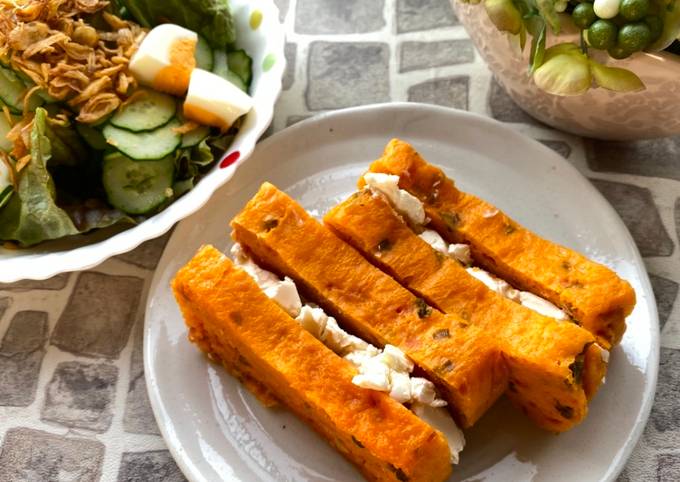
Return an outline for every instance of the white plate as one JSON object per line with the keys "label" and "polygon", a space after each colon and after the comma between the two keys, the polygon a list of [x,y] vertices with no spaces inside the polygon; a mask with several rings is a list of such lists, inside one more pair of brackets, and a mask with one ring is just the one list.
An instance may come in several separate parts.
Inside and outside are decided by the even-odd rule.
{"label": "white plate", "polygon": [[[281,82],[285,67],[284,47],[285,43],[285,33],[279,19],[279,11],[272,0],[229,0],[236,25],[238,47],[246,50],[253,60],[253,78],[250,91],[254,104],[224,158],[238,151],[238,160],[226,168],[220,168],[218,163],[198,184],[195,188],[158,214],[136,226],[125,230],[118,228],[100,230],[87,235],[75,236],[41,244],[32,248],[17,250],[6,249],[0,246],[0,282],[7,283],[25,279],[45,279],[62,272],[81,270],[90,268],[113,256],[132,250],[145,241],[158,237],[166,232],[178,221],[193,213],[206,203],[215,190],[231,179],[235,171],[251,154],[257,141],[269,125],[273,116],[273,109],[281,90]],[[254,12],[259,12],[263,18],[256,29],[251,28],[250,19]]]}
{"label": "white plate", "polygon": [[185,326],[169,288],[171,278],[202,244],[211,243],[226,251],[231,244],[228,223],[264,181],[270,181],[294,197],[316,217],[354,191],[356,180],[393,136],[411,142],[428,160],[441,166],[463,188],[493,202],[527,227],[609,265],[632,284],[639,298],[621,346],[613,351],[607,381],[591,405],[589,418],[580,426],[559,437],[536,429],[522,415],[503,400],[466,434],[468,443],[451,480],[534,481],[581,481],[613,480],[620,471],[647,421],[655,387],[658,361],[658,321],[654,299],[644,267],[633,240],[615,212],[585,178],[559,156],[543,146],[494,121],[468,113],[418,104],[388,104],[358,108],[324,115],[288,128],[259,145],[254,155],[202,210],[180,223],[169,242],[154,279],[147,308],[144,346],[146,377],[151,403],[167,444],[185,474],[191,481],[238,480],[361,480],[359,474],[313,432],[285,410],[267,410],[222,369],[211,364],[187,341]]}

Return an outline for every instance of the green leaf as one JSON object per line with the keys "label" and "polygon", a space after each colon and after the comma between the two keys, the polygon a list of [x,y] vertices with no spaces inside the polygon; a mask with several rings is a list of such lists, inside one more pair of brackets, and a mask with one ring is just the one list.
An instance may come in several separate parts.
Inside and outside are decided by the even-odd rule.
{"label": "green leaf", "polygon": [[7,186],[1,191],[0,192],[0,209],[5,205],[6,205],[12,196],[14,192],[13,187],[11,186]]}
{"label": "green leaf", "polygon": [[223,49],[226,45],[235,43],[236,35],[234,21],[230,11],[228,0],[122,0],[122,2],[138,22],[145,27],[152,27],[162,23],[174,23],[185,27],[202,35],[213,48]]}
{"label": "green leaf", "polygon": [[560,31],[560,21],[559,16],[557,12],[554,7],[554,0],[537,0],[536,5],[538,10],[545,21],[550,27],[555,35],[558,35]]}
{"label": "green leaf", "polygon": [[543,64],[544,60],[546,40],[546,27],[545,22],[542,22],[541,26],[537,34],[532,37],[532,41],[530,55],[530,72],[533,73]]}
{"label": "green leaf", "polygon": [[489,18],[498,30],[517,34],[521,31],[523,24],[520,13],[511,0],[484,0],[484,6]]}
{"label": "green leaf", "polygon": [[106,228],[121,223],[136,224],[135,219],[120,211],[103,204],[99,206],[85,206],[82,203],[75,206],[68,206],[63,208],[72,220],[80,233],[85,233],[97,229]]}
{"label": "green leaf", "polygon": [[59,238],[75,234],[79,232],[65,211],[59,208],[55,202],[55,190],[52,178],[46,167],[51,155],[50,141],[45,134],[47,114],[44,109],[40,108],[36,110],[31,137],[31,159],[21,172],[17,190],[6,206],[0,210],[0,239],[16,241],[25,246],[33,245],[46,240]]}
{"label": "green leaf", "polygon": [[546,92],[557,95],[566,96],[571,96],[583,94],[592,86],[592,77],[589,63],[587,57],[581,54],[559,53],[550,56],[535,72],[533,76],[534,81],[537,86]]}
{"label": "green leaf", "polygon": [[211,138],[207,138],[198,145],[192,148],[191,155],[191,161],[195,164],[204,167],[209,165],[213,163],[215,159],[209,144]]}
{"label": "green leaf", "polygon": [[45,136],[50,140],[51,152],[50,165],[61,165],[74,166],[79,164],[88,160],[91,154],[90,150],[85,144],[73,125],[69,123],[64,125],[56,124],[50,124],[48,121],[45,126]]}
{"label": "green leaf", "polygon": [[[120,223],[135,223],[133,219],[121,212],[111,208],[103,203],[98,204],[79,202],[63,209],[57,205],[54,181],[47,168],[48,162],[52,162],[52,144],[48,135],[50,128],[47,121],[47,112],[40,107],[35,114],[30,140],[31,144],[31,159],[20,173],[17,190],[6,205],[0,209],[0,240],[8,240],[15,241],[24,246],[31,246],[41,242],[87,232],[97,228],[104,228]],[[57,142],[76,134],[63,132],[56,138]],[[67,148],[70,153],[73,146]]]}
{"label": "green leaf", "polygon": [[562,54],[577,55],[581,55],[581,50],[576,44],[569,42],[557,44],[552,46],[545,51],[544,62],[546,62],[552,58],[558,55]]}
{"label": "green leaf", "polygon": [[673,41],[680,38],[680,0],[671,0],[668,5],[659,12],[663,23],[663,30],[661,36],[645,50],[652,51],[659,51],[664,49],[671,45]]}
{"label": "green leaf", "polygon": [[523,52],[526,45],[526,28],[523,23],[519,33],[519,40],[520,50]]}
{"label": "green leaf", "polygon": [[545,29],[545,22],[541,16],[535,13],[529,13],[524,16],[524,20],[525,26],[529,34],[534,37],[538,36],[541,30]]}
{"label": "green leaf", "polygon": [[595,81],[600,87],[617,92],[632,92],[644,90],[645,86],[639,77],[634,73],[625,69],[605,66],[597,63],[591,60],[590,63],[592,75]]}

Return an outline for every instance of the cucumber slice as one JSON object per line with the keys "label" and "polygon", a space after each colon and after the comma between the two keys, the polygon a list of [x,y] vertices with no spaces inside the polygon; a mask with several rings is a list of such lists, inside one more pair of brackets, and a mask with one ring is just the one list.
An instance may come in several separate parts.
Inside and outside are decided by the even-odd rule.
{"label": "cucumber slice", "polygon": [[182,136],[175,131],[181,124],[179,120],[173,119],[167,124],[152,131],[135,133],[127,130],[118,128],[111,124],[107,124],[103,130],[103,134],[108,144],[114,147],[124,154],[136,160],[157,160],[165,157],[172,153],[180,146]]}
{"label": "cucumber slice", "polygon": [[228,66],[230,70],[239,76],[244,83],[248,86],[252,79],[252,60],[246,53],[244,50],[237,50],[228,53]]}
{"label": "cucumber slice", "polygon": [[199,35],[198,40],[195,51],[196,67],[204,70],[211,71],[213,67],[214,62],[212,49],[209,45],[205,38]]}
{"label": "cucumber slice", "polygon": [[96,129],[91,126],[86,124],[76,123],[76,129],[79,134],[88,145],[92,148],[96,150],[105,150],[109,147],[104,136],[100,130]]}
{"label": "cucumber slice", "polygon": [[113,116],[110,121],[114,126],[134,132],[140,132],[152,130],[164,125],[174,117],[177,109],[175,99],[171,96],[156,91],[143,89],[140,92],[137,97],[116,112]]}
{"label": "cucumber slice", "polygon": [[224,51],[214,51],[214,60],[213,73],[220,76],[235,85],[244,92],[248,93],[248,87],[238,75],[229,70],[227,55]]}
{"label": "cucumber slice", "polygon": [[[23,112],[23,98],[28,89],[18,76],[10,69],[0,66],[0,98],[10,109],[13,113],[18,114]],[[43,99],[37,95],[33,95],[30,100],[29,105],[29,110],[34,110],[43,103]]]}
{"label": "cucumber slice", "polygon": [[13,143],[9,141],[6,137],[12,127],[8,121],[4,113],[0,111],[0,150],[7,152],[11,151],[13,148]]}
{"label": "cucumber slice", "polygon": [[248,87],[239,76],[232,71],[228,70],[226,74],[222,77],[224,78],[233,84],[241,90],[246,93],[248,93]]}
{"label": "cucumber slice", "polygon": [[104,157],[102,176],[103,184],[110,204],[116,208],[126,213],[136,215],[146,214],[160,206],[172,196],[172,187],[174,175],[174,156],[169,156],[153,161],[136,161],[120,153],[113,153]]}
{"label": "cucumber slice", "polygon": [[214,50],[214,62],[212,72],[219,76],[224,77],[229,70],[227,56],[226,52],[219,50]]}
{"label": "cucumber slice", "polygon": [[182,136],[181,148],[186,148],[193,147],[199,144],[210,135],[211,128],[205,126],[199,126],[199,127],[187,133]]}

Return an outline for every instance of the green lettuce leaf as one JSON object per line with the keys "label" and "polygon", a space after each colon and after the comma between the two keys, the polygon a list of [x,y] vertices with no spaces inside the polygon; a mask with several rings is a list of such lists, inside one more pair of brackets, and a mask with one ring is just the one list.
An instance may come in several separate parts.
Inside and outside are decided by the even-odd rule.
{"label": "green lettuce leaf", "polygon": [[62,165],[73,166],[87,161],[91,153],[76,130],[74,125],[70,123],[64,125],[58,124],[51,124],[48,122],[45,126],[45,135],[50,141],[51,150],[50,165]]}
{"label": "green lettuce leaf", "polygon": [[[49,126],[47,120],[47,112],[41,108],[37,108],[31,134],[31,159],[21,172],[17,190],[6,205],[0,209],[0,240],[17,242],[23,246],[31,246],[41,242],[78,234],[120,223],[134,223],[135,221],[121,212],[104,205],[82,202],[65,209],[60,208],[56,202],[56,192],[53,178],[47,168],[48,162],[52,162],[53,152],[51,136],[58,145],[72,136],[65,131],[60,131],[58,136]],[[64,152],[59,154],[66,156],[68,152],[76,152],[78,147],[62,145]],[[60,161],[69,166],[73,162],[65,158]]]}
{"label": "green lettuce leaf", "polygon": [[0,210],[0,239],[16,241],[25,246],[33,245],[46,240],[55,239],[75,234],[79,232],[66,212],[57,206],[55,200],[56,196],[53,180],[47,169],[47,163],[51,156],[51,147],[49,139],[46,135],[47,123],[47,113],[43,108],[36,109],[33,127],[30,137],[31,143],[31,159],[21,172],[17,190],[6,206]]}
{"label": "green lettuce leaf", "polygon": [[185,27],[196,32],[204,37],[213,48],[223,49],[226,45],[235,43],[236,35],[234,21],[229,6],[228,0],[120,0],[136,20],[142,25],[150,28],[162,23],[174,23]]}
{"label": "green lettuce leaf", "polygon": [[91,205],[94,201],[89,201],[86,206],[82,204],[74,206],[65,206],[64,209],[72,220],[80,233],[85,233],[97,229],[106,228],[121,223],[136,224],[137,220],[118,210],[103,204],[99,205]]}

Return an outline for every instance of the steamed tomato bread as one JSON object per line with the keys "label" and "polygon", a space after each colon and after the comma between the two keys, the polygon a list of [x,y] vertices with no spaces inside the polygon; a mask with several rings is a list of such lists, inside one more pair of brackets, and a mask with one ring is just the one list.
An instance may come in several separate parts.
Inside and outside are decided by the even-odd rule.
{"label": "steamed tomato bread", "polygon": [[226,79],[207,71],[200,69],[193,69],[184,106],[184,114],[187,118],[199,123],[216,127],[226,130],[241,116],[251,110],[253,103],[252,98]]}
{"label": "steamed tomato bread", "polygon": [[173,24],[162,24],[151,30],[143,40],[138,50],[131,59],[129,66],[130,70],[140,83],[169,94],[181,96],[187,92],[192,72],[196,66],[195,53],[198,37],[195,32]]}

